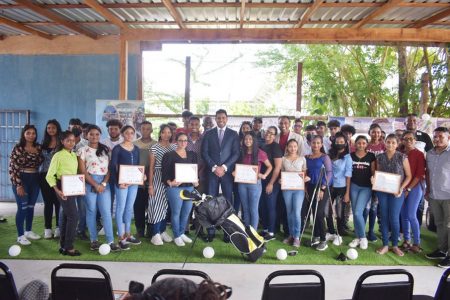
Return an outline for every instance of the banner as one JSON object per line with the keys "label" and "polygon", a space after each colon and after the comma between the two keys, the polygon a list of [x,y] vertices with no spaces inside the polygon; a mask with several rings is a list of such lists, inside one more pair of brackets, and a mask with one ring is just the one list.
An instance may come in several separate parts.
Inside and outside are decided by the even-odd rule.
{"label": "banner", "polygon": [[139,138],[141,136],[140,131],[140,126],[145,119],[144,101],[130,100],[126,101],[118,100],[96,100],[96,123],[102,130],[103,136],[107,136],[107,130],[106,125],[107,121],[113,119],[117,119],[121,121],[123,125],[130,125],[134,127],[136,131],[136,138]]}

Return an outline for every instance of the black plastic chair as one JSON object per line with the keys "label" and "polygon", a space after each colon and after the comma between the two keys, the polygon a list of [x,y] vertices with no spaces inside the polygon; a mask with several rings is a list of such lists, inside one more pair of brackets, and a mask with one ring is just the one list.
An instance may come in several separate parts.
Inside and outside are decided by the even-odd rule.
{"label": "black plastic chair", "polygon": [[192,270],[172,269],[162,269],[157,272],[153,277],[151,283],[153,284],[158,278],[158,277],[167,275],[184,276],[182,277],[187,276],[200,277],[204,279],[205,280],[211,280],[211,278],[204,272],[196,270]]}
{"label": "black plastic chair", "polygon": [[444,272],[439,282],[436,292],[434,296],[422,295],[414,295],[413,298],[415,300],[445,300],[450,299],[450,278],[449,280],[450,272],[450,268],[449,268],[444,271]]}
{"label": "black plastic chair", "polygon": [[[412,274],[405,270],[401,269],[388,269],[386,270],[373,270],[366,272],[362,275],[361,275],[356,284],[352,299],[355,300],[401,300],[408,300],[412,299],[414,282]],[[369,277],[381,275],[407,275],[407,281],[399,281],[375,283],[363,283]]]}
{"label": "black plastic chair", "polygon": [[[265,280],[262,300],[292,300],[296,299],[321,300],[325,300],[325,282],[323,276],[318,272],[314,270],[281,270],[271,273]],[[295,276],[297,275],[311,275],[318,278],[319,282],[284,283],[271,284],[270,282],[275,278],[281,276]]]}
{"label": "black plastic chair", "polygon": [[[110,276],[104,268],[100,266],[92,264],[77,264],[65,263],[56,267],[51,274],[52,296],[52,300],[89,300],[93,299],[100,300],[114,300],[114,298]],[[98,271],[103,276],[102,278],[94,277],[57,276],[57,271],[64,270],[91,270]]]}
{"label": "black plastic chair", "polygon": [[0,274],[0,298],[2,299],[17,300],[19,299],[17,289],[14,280],[13,276],[8,266],[7,267],[4,263],[0,262],[0,268],[4,273],[5,274]]}

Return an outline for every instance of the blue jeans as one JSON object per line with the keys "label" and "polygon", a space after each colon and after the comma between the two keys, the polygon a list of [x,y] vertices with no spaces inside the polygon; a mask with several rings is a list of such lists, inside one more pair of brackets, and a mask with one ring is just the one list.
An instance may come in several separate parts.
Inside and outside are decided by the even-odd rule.
{"label": "blue jeans", "polygon": [[25,225],[25,231],[32,231],[32,224],[34,216],[34,207],[40,190],[39,187],[39,173],[21,173],[20,176],[21,181],[26,194],[22,197],[18,196],[16,185],[12,187],[15,197],[17,205],[16,222],[16,226],[19,237],[24,235],[24,223]]}
{"label": "blue jeans", "polygon": [[151,236],[153,237],[154,235],[163,233],[166,229],[167,223],[166,219],[164,219],[159,222],[151,225],[152,230],[151,228],[152,233]]}
{"label": "blue jeans", "polygon": [[419,222],[417,218],[417,211],[423,195],[423,191],[422,187],[419,182],[409,193],[405,200],[401,210],[401,215],[402,227],[405,241],[410,241],[410,226],[412,231],[414,239],[414,244],[420,245],[420,227]]}
{"label": "blue jeans", "polygon": [[131,222],[134,204],[137,195],[138,185],[131,185],[126,188],[122,189],[115,185],[116,199],[116,221],[118,229],[118,234],[119,238],[123,238],[125,233],[127,234],[131,234]]}
{"label": "blue jeans", "polygon": [[[112,225],[112,218],[110,208],[111,197],[109,185],[106,186],[103,193],[96,193],[92,186],[86,182],[86,194],[84,198],[86,210],[86,221],[90,236],[91,241],[98,241],[97,230],[97,224],[96,220],[97,214],[97,207],[102,217],[104,230],[105,230],[106,240],[108,244],[113,242],[114,240]],[[103,175],[89,175],[99,184],[102,182],[105,176]]]}
{"label": "blue jeans", "polygon": [[262,181],[261,203],[260,203],[262,218],[263,229],[271,233],[275,232],[276,217],[277,211],[276,209],[277,199],[280,189],[280,184],[276,182],[273,185],[273,189],[271,194],[267,194],[265,191],[268,183],[267,179]]}
{"label": "blue jeans", "polygon": [[368,203],[371,199],[372,191],[370,187],[362,187],[356,184],[351,183],[350,194],[353,216],[356,238],[366,238],[365,229],[366,224],[364,216],[364,212]]}
{"label": "blue jeans", "polygon": [[304,190],[282,190],[284,200],[286,205],[287,216],[290,235],[295,238],[299,238],[300,234],[301,222],[301,212],[303,204],[304,196]]}
{"label": "blue jeans", "polygon": [[[375,227],[375,223],[378,216],[378,207],[379,203],[377,198],[376,196],[376,192],[372,192],[371,200],[366,207],[365,211],[364,212],[364,221],[365,219],[366,223],[368,218],[369,228],[368,230],[369,238],[371,238],[375,237],[374,229]],[[381,231],[381,222],[380,225],[379,223]]]}
{"label": "blue jeans", "polygon": [[261,179],[256,184],[252,184],[240,183],[238,187],[243,211],[244,221],[245,226],[251,226],[256,230],[258,225],[259,219],[259,214],[258,210],[259,202],[262,190]]}
{"label": "blue jeans", "polygon": [[233,207],[237,216],[238,212],[239,213],[241,205],[241,202],[238,188],[239,184],[237,183],[233,183]]}
{"label": "blue jeans", "polygon": [[78,218],[77,232],[80,233],[85,232],[86,228],[86,210],[84,196],[76,196],[76,202],[77,206]]}
{"label": "blue jeans", "polygon": [[171,222],[174,238],[178,238],[184,233],[189,217],[192,207],[192,201],[182,200],[180,197],[180,192],[183,190],[193,191],[193,187],[192,186],[188,187],[168,187],[166,190],[168,200],[171,213]]}
{"label": "blue jeans", "polygon": [[400,213],[404,200],[404,193],[398,199],[392,194],[381,192],[376,192],[378,198],[381,214],[381,227],[383,246],[389,246],[389,228],[391,231],[391,242],[394,247],[398,245],[398,240],[400,228]]}

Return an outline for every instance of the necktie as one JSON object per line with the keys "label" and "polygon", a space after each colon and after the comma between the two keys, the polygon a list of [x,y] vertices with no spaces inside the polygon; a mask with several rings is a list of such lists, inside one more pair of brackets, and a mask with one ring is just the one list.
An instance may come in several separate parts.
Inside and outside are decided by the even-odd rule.
{"label": "necktie", "polygon": [[223,129],[219,129],[219,144],[221,145],[223,140],[224,132],[224,130]]}

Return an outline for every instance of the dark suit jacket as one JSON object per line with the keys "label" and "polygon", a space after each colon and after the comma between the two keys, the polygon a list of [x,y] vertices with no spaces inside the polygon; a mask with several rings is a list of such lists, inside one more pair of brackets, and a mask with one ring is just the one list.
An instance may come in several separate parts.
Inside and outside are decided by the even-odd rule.
{"label": "dark suit jacket", "polygon": [[227,168],[227,173],[232,171],[236,162],[239,158],[240,154],[239,139],[237,132],[227,127],[224,133],[224,136],[222,141],[222,145],[219,145],[218,128],[214,127],[205,133],[203,138],[202,145],[202,157],[209,167],[209,172],[215,165],[220,166],[225,164]]}

